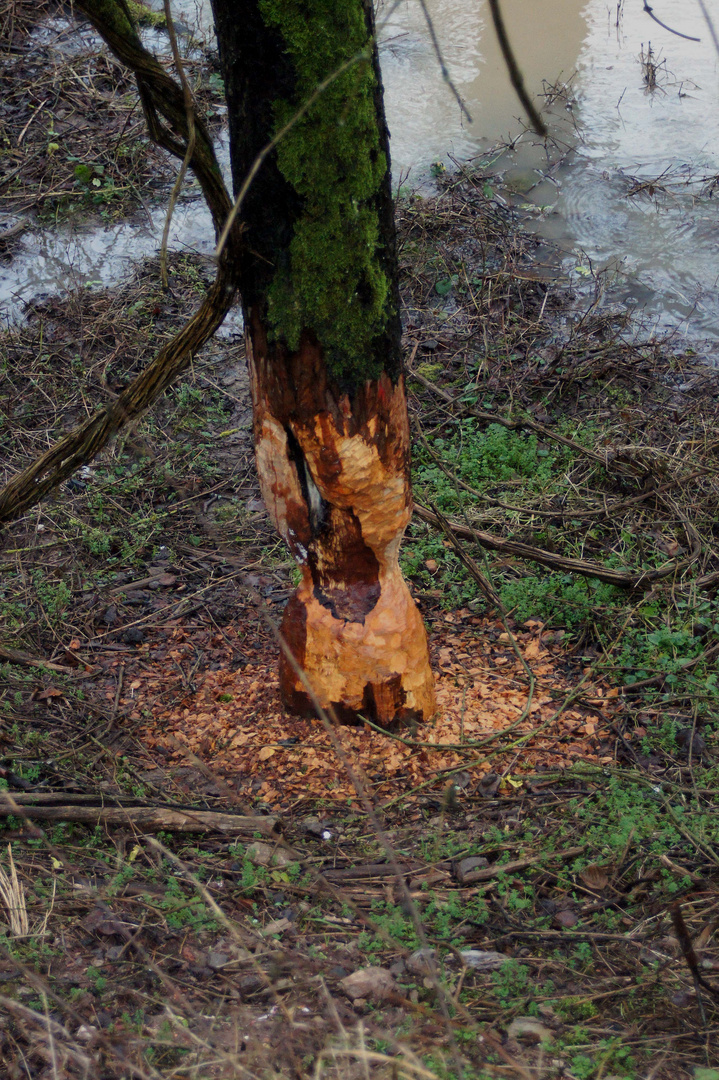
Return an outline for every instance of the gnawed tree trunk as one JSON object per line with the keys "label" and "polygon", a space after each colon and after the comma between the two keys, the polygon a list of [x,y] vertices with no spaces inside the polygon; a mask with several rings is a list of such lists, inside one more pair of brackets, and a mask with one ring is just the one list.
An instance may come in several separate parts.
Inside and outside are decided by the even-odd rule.
{"label": "gnawed tree trunk", "polygon": [[[428,717],[436,707],[424,625],[399,570],[398,548],[411,515],[408,418],[401,367],[399,305],[387,138],[370,0],[213,0],[229,112],[233,176],[237,190],[260,150],[324,82],[328,84],[265,160],[241,211],[245,250],[240,272],[254,410],[254,427],[258,472],[266,507],[301,568],[302,580],[285,613],[281,631],[323,705],[332,706],[339,718],[351,722],[359,713],[384,724]],[[281,661],[281,689],[287,708],[301,714],[313,712],[308,696],[290,663]]]}

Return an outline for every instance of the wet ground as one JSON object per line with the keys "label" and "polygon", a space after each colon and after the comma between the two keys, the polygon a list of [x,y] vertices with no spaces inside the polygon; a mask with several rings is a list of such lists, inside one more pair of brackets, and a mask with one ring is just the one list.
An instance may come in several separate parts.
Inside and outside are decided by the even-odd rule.
{"label": "wet ground", "polygon": [[[603,0],[526,3],[522,0],[504,0],[503,13],[529,90],[545,107],[552,138],[544,145],[524,130],[519,106],[499,53],[486,4],[475,0],[428,0],[426,7],[441,55],[471,120],[460,109],[442,75],[427,20],[418,0],[378,5],[382,61],[395,181],[430,190],[432,162],[483,160],[490,185],[502,188],[529,230],[560,243],[566,254],[564,269],[601,303],[646,310],[658,333],[676,332],[678,342],[690,342],[713,362],[719,339],[717,224],[713,195],[719,164],[716,50],[700,11],[673,0],[662,5],[662,19],[689,37],[678,37],[651,21],[638,4],[607,7]],[[165,209],[150,202],[128,219],[100,222],[57,219],[36,229],[33,213],[24,215],[29,227],[13,241],[0,267],[0,303],[9,319],[20,317],[29,298],[86,283],[111,284],[129,273],[130,263],[157,251]],[[175,214],[170,239],[171,248],[209,255],[213,245],[209,215],[190,187]],[[87,28],[80,37],[69,22],[56,18],[29,37],[29,48],[43,47],[60,59],[98,45]],[[187,0],[177,6],[180,40],[191,58],[200,58],[211,39],[209,4]],[[147,45],[166,52],[168,35],[159,27],[144,29]],[[227,160],[218,108],[217,138],[223,160]],[[505,153],[487,153],[502,140],[513,143]],[[4,224],[11,227],[19,220],[8,206]],[[609,270],[598,287],[595,273]]]}

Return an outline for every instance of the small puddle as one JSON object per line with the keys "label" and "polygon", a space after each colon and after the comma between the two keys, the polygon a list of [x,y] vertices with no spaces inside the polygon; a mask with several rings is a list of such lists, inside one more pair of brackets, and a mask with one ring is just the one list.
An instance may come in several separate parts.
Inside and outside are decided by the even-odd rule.
{"label": "small puddle", "polygon": [[[661,20],[701,42],[677,38],[650,20],[639,3],[626,4],[623,0],[501,0],[508,30],[530,94],[550,93],[550,85],[571,84],[548,112],[554,143],[549,151],[523,130],[520,107],[509,81],[484,0],[425,0],[444,61],[472,119],[464,117],[443,77],[419,0],[380,0],[378,7],[382,63],[395,181],[426,187],[432,162],[479,159],[498,140],[519,140],[490,167],[512,191],[529,228],[567,251],[566,268],[580,285],[589,270],[616,269],[619,275],[606,293],[611,301],[643,308],[659,330],[675,329],[687,339],[719,341],[719,224],[712,195],[719,168],[719,126],[717,57],[699,8],[679,0],[662,0]],[[18,318],[31,298],[84,284],[112,285],[127,273],[132,263],[157,252],[164,222],[164,208],[152,208],[148,217],[110,226],[27,231],[14,243],[12,260],[0,262],[0,304],[9,317]],[[210,217],[200,199],[182,200],[174,213],[170,247],[210,255],[213,239]],[[202,0],[178,0],[173,4],[184,41],[196,46],[211,39],[211,7]],[[57,49],[74,49],[78,31],[56,19],[38,33],[56,33]],[[639,55],[647,57],[650,42],[657,86],[648,92]],[[147,44],[167,52],[166,33],[146,31]],[[227,147],[219,148],[226,168]]]}
{"label": "small puddle", "polygon": [[[490,166],[518,196],[513,202],[525,210],[527,227],[567,250],[567,270],[579,263],[578,284],[591,268],[620,271],[607,293],[612,301],[643,308],[659,331],[675,330],[686,339],[719,341],[719,222],[713,193],[719,168],[719,125],[717,56],[698,4],[687,5],[683,0],[662,0],[661,20],[699,42],[678,38],[649,19],[638,2],[627,4],[622,0],[502,0],[502,12],[530,95],[546,93],[552,84],[570,83],[569,93],[558,98],[549,112],[550,131],[557,143],[549,152],[530,134]],[[409,0],[394,6],[385,1],[382,57],[395,177],[421,181],[433,159],[463,162],[480,157],[499,139],[511,140],[521,134],[520,108],[499,53],[487,5],[481,0],[425,0],[439,44],[456,86],[473,118],[469,124],[443,81],[420,3]],[[650,44],[657,85],[651,93],[646,86],[640,56],[648,57]],[[641,187],[663,175],[659,184]]]}
{"label": "small puddle", "polygon": [[[166,204],[154,203],[144,212],[139,210],[132,219],[110,224],[69,224],[24,231],[13,243],[9,256],[0,260],[0,311],[4,320],[12,322],[22,317],[29,303],[45,295],[53,295],[83,286],[109,287],[128,276],[139,262],[158,253],[165,223]],[[168,249],[210,257],[214,249],[214,233],[211,216],[195,182],[190,180],[174,211],[168,239]],[[100,37],[84,25],[82,31],[71,21],[58,18],[47,21],[30,36],[34,42],[64,57],[104,47]],[[194,4],[186,3],[178,17],[178,28],[194,54],[201,39],[197,26],[184,22],[193,16]],[[145,27],[141,35],[147,47],[159,53],[169,50],[166,32]],[[228,136],[224,130],[216,141],[215,149],[227,183],[230,177]],[[12,225],[11,221],[0,226],[0,230]]]}

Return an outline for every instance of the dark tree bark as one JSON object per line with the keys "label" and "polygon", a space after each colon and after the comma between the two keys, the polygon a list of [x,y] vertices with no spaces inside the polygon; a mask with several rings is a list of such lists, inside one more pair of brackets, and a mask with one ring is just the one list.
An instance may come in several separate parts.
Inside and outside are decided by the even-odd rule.
{"label": "dark tree bark", "polygon": [[[233,180],[237,191],[260,151],[323,84],[323,90],[265,160],[240,210],[244,244],[239,267],[253,399],[257,466],[265,504],[301,569],[303,579],[287,608],[281,629],[297,661],[307,673],[323,705],[332,706],[340,719],[352,721],[359,713],[385,724],[428,717],[436,707],[423,623],[400,572],[397,551],[412,510],[409,471],[410,442],[400,348],[399,298],[388,144],[370,0],[212,0],[229,111]],[[290,663],[281,662],[283,700],[292,712],[311,713],[312,706]]]}

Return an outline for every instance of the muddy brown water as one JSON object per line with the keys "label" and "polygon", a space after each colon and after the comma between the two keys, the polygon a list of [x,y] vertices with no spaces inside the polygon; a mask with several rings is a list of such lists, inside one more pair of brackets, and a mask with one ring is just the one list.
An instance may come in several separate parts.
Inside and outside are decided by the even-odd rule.
{"label": "muddy brown water", "polygon": [[[395,182],[424,189],[431,185],[431,163],[484,161],[529,228],[564,247],[566,272],[580,287],[595,269],[609,268],[607,301],[644,309],[648,320],[659,332],[673,328],[679,341],[708,339],[707,356],[719,350],[719,190],[713,198],[712,178],[719,173],[718,56],[697,0],[664,0],[653,8],[664,22],[700,42],[677,37],[650,20],[638,0],[502,0],[503,13],[530,94],[547,94],[549,86],[568,86],[548,110],[552,140],[548,149],[522,127],[521,108],[510,85],[484,0],[425,0],[439,48],[471,120],[464,115],[444,80],[420,0],[381,1],[378,7],[382,62]],[[0,303],[8,316],[17,317],[30,297],[88,282],[109,285],[128,272],[131,262],[157,251],[164,215],[160,208],[151,217],[107,228],[28,230],[17,244],[14,259],[0,266]],[[209,216],[197,199],[177,208],[171,246],[209,254],[213,248]],[[175,0],[179,23],[199,40],[211,38],[210,6],[199,0]],[[501,140],[516,140],[511,150],[487,160],[487,150]],[[642,53],[653,67],[655,89],[646,86]],[[719,24],[719,0],[705,0],[705,6]],[[161,48],[164,35],[152,31],[150,43]]]}

